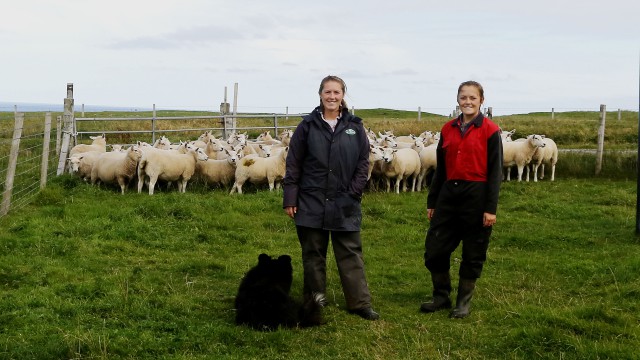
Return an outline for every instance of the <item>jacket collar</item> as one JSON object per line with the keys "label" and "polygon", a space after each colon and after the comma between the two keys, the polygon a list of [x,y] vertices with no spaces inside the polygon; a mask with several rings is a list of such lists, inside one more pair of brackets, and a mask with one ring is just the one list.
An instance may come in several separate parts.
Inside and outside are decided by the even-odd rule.
{"label": "jacket collar", "polygon": [[[477,113],[479,114],[470,122],[476,127],[481,127],[483,123],[484,115],[482,112]],[[463,120],[463,114],[461,114],[452,122],[452,126],[457,127],[459,127]]]}

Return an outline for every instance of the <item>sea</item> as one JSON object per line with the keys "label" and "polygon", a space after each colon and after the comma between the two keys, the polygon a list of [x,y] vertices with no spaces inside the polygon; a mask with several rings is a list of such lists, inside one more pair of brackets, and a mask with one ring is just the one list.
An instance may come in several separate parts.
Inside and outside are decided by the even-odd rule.
{"label": "sea", "polygon": [[[0,101],[0,112],[48,112],[46,111],[55,112],[62,112],[64,106],[62,101],[58,104],[37,103],[17,102],[13,103]],[[112,111],[125,111],[129,112],[138,111],[150,111],[153,109],[149,107],[121,107],[115,106],[93,105],[84,104],[84,111],[89,112]],[[74,109],[77,113],[82,110],[82,105],[76,104]]]}

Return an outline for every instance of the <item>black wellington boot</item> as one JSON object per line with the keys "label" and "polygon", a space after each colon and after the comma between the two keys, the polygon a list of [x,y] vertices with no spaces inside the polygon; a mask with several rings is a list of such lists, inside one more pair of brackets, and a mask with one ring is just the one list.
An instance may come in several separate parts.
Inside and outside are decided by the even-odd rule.
{"label": "black wellington boot", "polygon": [[451,308],[451,302],[450,298],[451,286],[450,274],[448,273],[432,273],[433,295],[433,300],[430,302],[421,303],[420,311],[427,313],[434,312],[443,309],[447,309]]}
{"label": "black wellington boot", "polygon": [[464,318],[468,316],[470,312],[470,305],[473,294],[475,287],[476,279],[468,279],[460,278],[459,282],[456,306],[450,313],[450,318]]}

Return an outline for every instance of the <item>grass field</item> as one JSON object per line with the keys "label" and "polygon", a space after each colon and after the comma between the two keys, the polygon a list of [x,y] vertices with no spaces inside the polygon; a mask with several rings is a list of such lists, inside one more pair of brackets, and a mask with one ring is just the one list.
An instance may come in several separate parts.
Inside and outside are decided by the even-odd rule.
{"label": "grass field", "polygon": [[[121,197],[116,189],[91,187],[72,177],[58,177],[29,205],[0,220],[0,359],[15,359],[467,359],[636,359],[640,345],[640,258],[636,255],[640,244],[635,234],[635,181],[602,179],[563,179],[553,182],[503,184],[498,216],[483,277],[479,280],[470,318],[457,321],[449,319],[446,312],[419,314],[419,304],[430,296],[429,276],[422,264],[423,240],[428,225],[425,216],[426,193],[366,193],[363,202],[363,239],[367,274],[376,310],[381,313],[381,321],[369,322],[346,313],[333,257],[329,256],[327,325],[309,329],[283,329],[265,334],[234,325],[233,299],[242,274],[255,263],[259,253],[292,255],[294,262],[293,296],[300,296],[302,276],[299,249],[294,226],[281,209],[281,193],[259,190],[240,196],[228,196],[226,192],[193,186],[186,195],[164,190],[152,196],[130,192]],[[457,259],[452,274],[457,281]]]}
{"label": "grass field", "polygon": [[[418,305],[429,298],[431,288],[428,274],[422,263],[424,235],[428,226],[425,214],[426,192],[394,194],[366,192],[363,202],[363,242],[368,280],[380,321],[370,323],[346,312],[333,257],[329,256],[327,325],[310,329],[283,329],[265,334],[234,325],[233,299],[243,273],[256,263],[259,253],[292,255],[294,268],[293,296],[300,296],[302,284],[300,251],[293,224],[281,209],[281,193],[248,187],[244,196],[230,196],[222,189],[206,189],[199,183],[189,184],[186,195],[162,189],[153,196],[128,191],[123,197],[115,187],[93,187],[67,175],[50,179],[47,188],[0,220],[0,359],[491,359],[637,359],[640,346],[640,259],[637,255],[640,242],[635,233],[638,113],[625,111],[619,122],[616,113],[608,113],[603,170],[594,177],[594,154],[561,152],[555,182],[503,183],[498,216],[483,277],[479,280],[469,319],[451,321],[446,313],[420,314]],[[555,139],[560,149],[596,149],[598,114],[594,112],[556,113],[553,121],[548,113],[506,116],[493,119],[504,129],[516,129],[516,137],[539,132]],[[415,112],[375,109],[356,111],[374,131],[394,130],[398,135],[439,129],[447,118],[423,113],[419,123]],[[0,155],[8,148],[13,114],[0,112]],[[38,168],[38,139],[34,136],[22,141]],[[37,133],[44,114],[28,114],[25,128]],[[241,126],[264,126],[268,120],[254,120]],[[31,181],[34,174],[26,173],[15,184]],[[459,249],[452,274],[456,283]],[[6,157],[0,156],[0,171],[6,167]],[[86,116],[123,116],[121,112]],[[114,121],[113,126],[131,125]],[[149,116],[131,113],[124,116]]]}

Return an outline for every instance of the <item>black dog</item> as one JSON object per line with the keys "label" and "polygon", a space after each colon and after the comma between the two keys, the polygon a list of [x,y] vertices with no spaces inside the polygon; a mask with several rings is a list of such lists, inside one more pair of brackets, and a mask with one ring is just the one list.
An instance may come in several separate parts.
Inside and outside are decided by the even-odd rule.
{"label": "black dog", "polygon": [[258,256],[258,264],[249,270],[242,280],[235,300],[236,318],[236,325],[247,325],[258,330],[276,330],[279,326],[288,327],[305,327],[316,326],[322,324],[321,311],[326,302],[325,297],[321,294],[315,294],[307,299],[301,304],[293,299],[289,294],[293,278],[292,273],[291,257],[287,255],[282,255],[275,259],[263,253]]}

